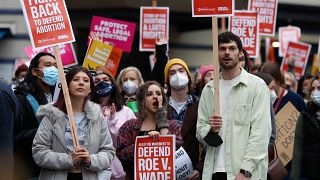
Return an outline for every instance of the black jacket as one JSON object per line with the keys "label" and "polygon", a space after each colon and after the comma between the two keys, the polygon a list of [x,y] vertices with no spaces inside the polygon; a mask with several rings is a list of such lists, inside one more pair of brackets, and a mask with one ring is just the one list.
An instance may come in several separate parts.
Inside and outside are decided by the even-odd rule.
{"label": "black jacket", "polygon": [[[37,92],[36,91],[37,95],[25,85],[26,86],[18,86],[15,92],[18,101],[18,105],[20,109],[21,113],[21,118],[14,123],[14,164],[15,162],[14,171],[14,179],[26,179],[34,177],[39,177],[40,169],[35,163],[32,156],[32,149],[31,151],[33,141],[39,125],[39,121],[38,121],[32,108],[26,97],[30,93],[38,101],[39,105],[47,104],[47,101],[43,92]],[[39,97],[44,97],[41,99],[37,99]],[[38,95],[41,94],[41,96]]]}

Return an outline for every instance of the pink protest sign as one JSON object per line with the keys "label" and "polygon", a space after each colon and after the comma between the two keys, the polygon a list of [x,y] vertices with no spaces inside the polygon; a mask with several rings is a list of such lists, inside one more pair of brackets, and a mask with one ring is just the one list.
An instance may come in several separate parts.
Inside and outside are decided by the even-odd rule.
{"label": "pink protest sign", "polygon": [[[78,63],[73,47],[70,43],[66,44],[63,44],[59,45],[59,50],[61,55],[62,63],[64,67],[68,67],[70,66],[77,65]],[[28,57],[31,59],[39,53],[42,52],[47,52],[53,54],[53,49],[52,47],[46,48],[41,48],[33,49],[32,46],[28,46],[24,48],[24,50]]]}
{"label": "pink protest sign", "polygon": [[132,43],[133,41],[136,24],[131,22],[124,21],[107,18],[100,17],[96,16],[93,16],[91,24],[90,32],[95,32],[97,36],[102,38],[103,42],[107,42],[116,47],[123,49],[124,52],[131,52]]}

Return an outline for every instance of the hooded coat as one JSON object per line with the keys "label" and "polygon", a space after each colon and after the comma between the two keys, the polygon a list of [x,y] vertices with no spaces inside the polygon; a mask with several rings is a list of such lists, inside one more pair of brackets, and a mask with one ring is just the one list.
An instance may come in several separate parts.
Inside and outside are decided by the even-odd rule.
{"label": "hooded coat", "polygon": [[[40,179],[63,180],[67,180],[68,170],[74,168],[72,158],[66,147],[65,138],[65,131],[66,123],[68,120],[67,115],[51,103],[40,107],[36,117],[42,120],[34,140],[32,148],[32,152],[34,160],[41,168]],[[84,111],[86,114],[89,121],[87,136],[83,146],[89,151],[91,160],[90,167],[82,167],[82,175],[84,180],[90,180],[97,179],[96,172],[108,168],[114,158],[115,152],[110,134],[107,126],[101,113],[100,106],[90,101],[88,101],[85,106]]]}

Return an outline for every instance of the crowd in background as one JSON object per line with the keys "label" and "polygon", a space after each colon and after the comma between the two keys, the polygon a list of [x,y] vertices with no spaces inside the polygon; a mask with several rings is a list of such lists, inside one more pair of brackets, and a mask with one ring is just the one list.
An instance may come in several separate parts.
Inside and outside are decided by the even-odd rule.
{"label": "crowd in background", "polygon": [[[64,96],[61,91],[57,100],[53,99],[55,87],[58,77],[57,63],[53,54],[41,52],[31,60],[29,67],[21,64],[15,71],[16,84],[11,87],[0,81],[0,169],[1,179],[30,179],[39,177],[43,179],[133,179],[134,171],[134,146],[136,137],[146,135],[156,139],[161,135],[174,134],[176,139],[176,148],[183,147],[192,161],[193,171],[188,179],[267,179],[267,162],[274,158],[274,148],[276,137],[275,115],[290,101],[301,114],[297,120],[292,161],[286,167],[289,173],[285,179],[314,179],[320,178],[320,77],[305,74],[297,82],[294,72],[281,72],[278,64],[271,62],[255,65],[234,35],[230,32],[219,34],[219,60],[221,68],[220,97],[221,116],[213,116],[213,79],[214,67],[210,64],[199,67],[198,72],[193,77],[187,64],[180,58],[168,58],[167,40],[158,41],[156,47],[156,62],[149,79],[145,82],[138,68],[132,67],[118,70],[118,75],[114,76],[103,66],[90,71],[80,66],[67,68],[65,76],[69,91],[80,146],[74,147]],[[232,143],[239,143],[239,147],[234,147]]]}

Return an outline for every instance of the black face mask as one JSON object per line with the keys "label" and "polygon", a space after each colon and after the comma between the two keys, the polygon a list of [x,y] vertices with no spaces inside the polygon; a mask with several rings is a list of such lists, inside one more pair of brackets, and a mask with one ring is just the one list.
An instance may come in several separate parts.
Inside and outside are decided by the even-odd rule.
{"label": "black face mask", "polygon": [[110,96],[113,90],[113,85],[109,83],[103,81],[99,83],[95,86],[95,96],[100,97],[105,97]]}

